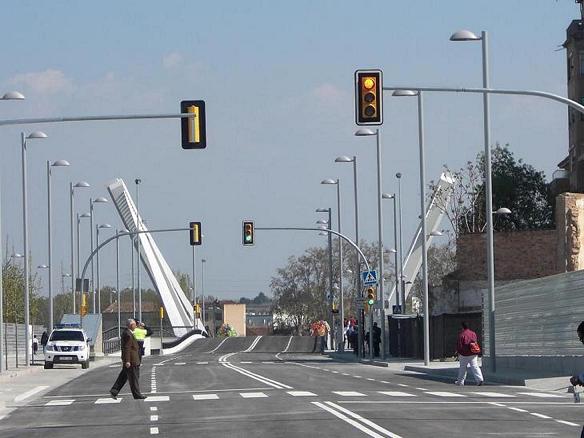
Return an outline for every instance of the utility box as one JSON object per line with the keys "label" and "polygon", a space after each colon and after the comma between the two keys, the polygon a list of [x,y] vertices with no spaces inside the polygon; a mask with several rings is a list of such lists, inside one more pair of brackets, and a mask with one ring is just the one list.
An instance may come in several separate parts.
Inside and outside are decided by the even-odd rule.
{"label": "utility box", "polygon": [[229,324],[236,332],[238,336],[246,336],[246,304],[224,304],[223,312],[224,314],[223,319],[225,324]]}

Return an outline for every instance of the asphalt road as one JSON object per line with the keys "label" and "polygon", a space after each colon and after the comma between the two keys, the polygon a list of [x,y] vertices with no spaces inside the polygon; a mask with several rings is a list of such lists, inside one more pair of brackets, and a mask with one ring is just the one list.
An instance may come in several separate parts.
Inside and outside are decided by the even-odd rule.
{"label": "asphalt road", "polygon": [[126,387],[115,401],[107,396],[120,368],[116,365],[95,369],[18,409],[0,421],[0,437],[101,437],[118,435],[127,437],[156,435],[170,437],[198,436],[235,437],[353,437],[360,436],[383,437],[550,437],[580,437],[584,405],[575,404],[571,394],[531,391],[525,388],[493,385],[459,387],[449,383],[431,380],[424,375],[353,363],[336,362],[317,354],[311,354],[313,343],[312,338],[269,337],[251,338],[208,339],[197,341],[186,350],[176,355],[146,358],[141,371],[141,388],[148,397],[145,401],[134,400]]}

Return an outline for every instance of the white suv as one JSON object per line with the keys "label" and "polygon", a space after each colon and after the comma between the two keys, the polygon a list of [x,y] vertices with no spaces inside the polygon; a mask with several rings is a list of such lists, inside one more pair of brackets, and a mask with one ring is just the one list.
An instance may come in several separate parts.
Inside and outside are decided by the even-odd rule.
{"label": "white suv", "polygon": [[83,369],[89,368],[89,355],[90,349],[88,343],[90,340],[82,329],[78,328],[60,328],[52,331],[46,346],[44,369],[52,369],[55,364],[81,364]]}

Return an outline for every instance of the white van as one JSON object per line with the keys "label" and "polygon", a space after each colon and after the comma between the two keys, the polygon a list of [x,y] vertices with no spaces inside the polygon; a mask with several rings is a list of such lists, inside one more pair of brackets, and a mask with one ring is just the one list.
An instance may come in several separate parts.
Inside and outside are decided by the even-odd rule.
{"label": "white van", "polygon": [[46,345],[44,369],[52,369],[55,364],[81,364],[83,369],[89,368],[89,358],[90,350],[88,342],[90,341],[85,332],[80,328],[66,327],[68,328],[60,328],[53,330]]}

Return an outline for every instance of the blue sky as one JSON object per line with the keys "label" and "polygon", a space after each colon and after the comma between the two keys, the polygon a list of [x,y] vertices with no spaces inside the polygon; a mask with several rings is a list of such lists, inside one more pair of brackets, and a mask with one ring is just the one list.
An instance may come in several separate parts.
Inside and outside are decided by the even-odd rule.
{"label": "blue sky", "polygon": [[[318,219],[314,208],[336,206],[335,188],[318,184],[324,178],[341,177],[343,228],[353,235],[352,174],[350,166],[333,163],[338,155],[358,155],[359,165],[360,235],[367,240],[376,239],[375,152],[373,139],[354,138],[353,73],[357,67],[383,68],[385,85],[481,86],[481,43],[454,43],[447,41],[453,31],[464,28],[489,31],[491,50],[491,80],[493,87],[536,89],[566,95],[565,52],[559,49],[570,21],[579,17],[579,9],[572,1],[376,1],[299,1],[289,2],[259,1],[139,1],[65,2],[4,1],[2,10],[0,92],[16,89],[28,96],[25,102],[1,102],[0,119],[68,115],[176,112],[182,99],[204,99],[207,103],[208,149],[195,151],[182,151],[177,121],[110,122],[29,127],[44,130],[50,138],[29,144],[31,250],[34,266],[46,262],[46,160],[67,159],[73,166],[54,172],[55,268],[63,261],[68,272],[68,181],[87,180],[93,188],[77,192],[79,211],[87,210],[89,196],[106,196],[105,183],[119,176],[129,184],[139,176],[142,214],[152,228],[183,226],[192,220],[202,220],[205,243],[197,255],[206,258],[206,292],[225,299],[269,293],[269,279],[288,257],[325,242],[313,234],[257,233],[255,248],[241,247],[241,219],[252,218],[258,226],[308,226]],[[532,98],[492,97],[492,140],[510,144],[515,154],[550,176],[567,152],[567,110],[558,104]],[[437,179],[444,163],[457,169],[482,150],[482,109],[480,96],[433,94],[426,97],[427,175]],[[386,94],[382,132],[384,192],[396,191],[395,172],[403,173],[404,241],[409,243],[418,218],[418,161],[415,99],[393,99]],[[20,130],[17,126],[0,130],[2,189],[2,229],[4,244],[21,252]],[[191,250],[184,236],[170,235],[156,238],[172,269],[191,272]],[[122,226],[112,207],[98,206],[96,221]],[[104,251],[102,284],[113,284],[113,252]],[[393,247],[390,203],[385,210],[386,247]],[[128,249],[123,250],[123,282],[129,284]],[[88,224],[83,227],[82,254],[87,254]]]}

